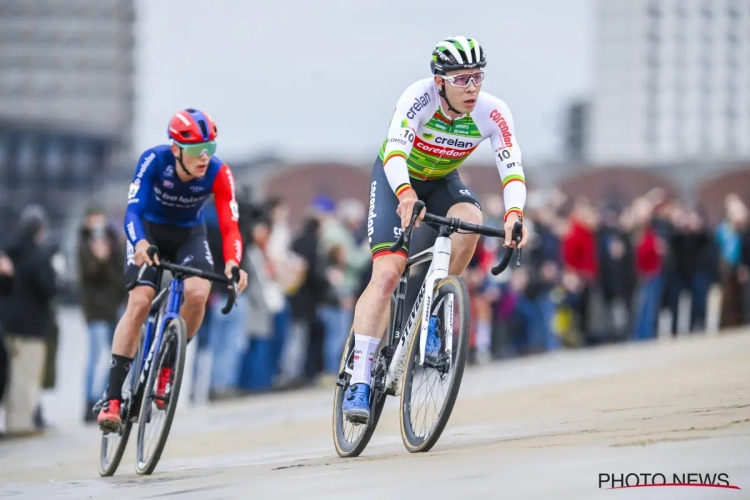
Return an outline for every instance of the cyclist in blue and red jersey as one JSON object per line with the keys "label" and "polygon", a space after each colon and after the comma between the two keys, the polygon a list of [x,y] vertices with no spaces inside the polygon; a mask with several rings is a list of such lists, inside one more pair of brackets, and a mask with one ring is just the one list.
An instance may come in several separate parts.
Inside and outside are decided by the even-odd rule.
{"label": "cyclist in blue and red jersey", "polygon": [[[231,169],[214,155],[216,148],[217,127],[209,115],[196,109],[185,109],[172,116],[168,126],[168,136],[172,143],[151,148],[142,153],[128,193],[128,207],[123,221],[127,237],[126,282],[138,281],[130,292],[126,309],[116,328],[112,348],[109,382],[98,420],[101,430],[116,432],[120,425],[121,389],[137,350],[140,327],[146,321],[155,292],[157,269],[147,253],[150,244],[158,247],[160,256],[173,262],[211,272],[214,264],[207,240],[207,233],[202,213],[205,201],[213,194],[223,240],[225,274],[230,278],[232,269],[240,264],[244,252],[238,224],[239,214]],[[202,322],[206,303],[211,289],[210,281],[196,277],[190,277],[184,281],[184,301],[179,312],[186,322],[188,341],[195,335]],[[165,368],[159,373],[156,394],[164,397],[173,374],[172,368]],[[238,286],[240,293],[247,285],[247,274],[241,270]],[[138,279],[140,267],[145,263],[150,265]]]}

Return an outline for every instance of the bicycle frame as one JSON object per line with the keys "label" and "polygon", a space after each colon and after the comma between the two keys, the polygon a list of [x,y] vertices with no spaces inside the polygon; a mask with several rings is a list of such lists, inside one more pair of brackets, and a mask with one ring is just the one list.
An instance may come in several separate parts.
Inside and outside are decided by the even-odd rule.
{"label": "bicycle frame", "polygon": [[[134,374],[133,381],[132,398],[136,395],[141,385],[145,383],[147,374],[151,364],[154,352],[159,352],[163,336],[164,327],[172,318],[178,318],[184,289],[184,284],[181,278],[175,276],[171,281],[169,287],[161,290],[152,302],[152,311],[155,306],[155,312],[149,312],[141,357],[138,361],[138,372]],[[167,306],[163,315],[160,315],[158,307],[163,300],[167,300]],[[157,281],[157,290],[160,286],[161,277],[161,272]],[[165,299],[164,294],[169,294]],[[159,321],[157,326],[157,317]]]}
{"label": "bicycle frame", "polygon": [[[434,245],[430,248],[408,258],[406,268],[400,279],[396,294],[397,299],[396,304],[395,324],[392,333],[391,345],[396,345],[386,373],[385,391],[396,396],[400,394],[401,380],[406,364],[406,356],[416,329],[416,322],[421,312],[420,347],[419,366],[423,365],[424,361],[430,311],[433,299],[435,284],[448,276],[451,253],[451,242],[447,228],[441,228]],[[404,328],[401,328],[403,307],[406,295],[406,288],[411,267],[428,261],[428,259],[431,263]],[[452,348],[453,318],[453,298],[451,295],[444,310],[445,317],[446,333],[445,346],[448,353]]]}

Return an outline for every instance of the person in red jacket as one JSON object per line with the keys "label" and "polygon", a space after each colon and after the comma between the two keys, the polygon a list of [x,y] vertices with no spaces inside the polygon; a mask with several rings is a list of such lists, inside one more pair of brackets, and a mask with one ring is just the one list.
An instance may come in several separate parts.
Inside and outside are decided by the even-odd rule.
{"label": "person in red jacket", "polygon": [[593,341],[589,320],[589,308],[592,289],[596,282],[599,270],[597,254],[596,229],[598,224],[598,216],[596,211],[585,198],[577,198],[568,219],[569,225],[568,230],[562,239],[562,256],[564,271],[569,280],[578,284],[577,289],[570,291],[577,295],[575,311],[578,318],[578,323],[581,336],[585,345],[590,345]]}
{"label": "person in red jacket", "polygon": [[632,208],[636,224],[635,241],[636,268],[639,280],[638,304],[636,309],[635,330],[634,335],[637,340],[643,340],[655,338],[657,330],[658,315],[660,308],[662,285],[662,265],[666,248],[664,243],[652,225],[653,206],[647,199],[641,198],[634,201]]}

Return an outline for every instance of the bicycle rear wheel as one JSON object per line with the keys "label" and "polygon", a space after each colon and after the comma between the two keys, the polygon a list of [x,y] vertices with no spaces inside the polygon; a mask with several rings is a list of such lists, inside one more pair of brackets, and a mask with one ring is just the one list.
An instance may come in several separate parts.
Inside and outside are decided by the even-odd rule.
{"label": "bicycle rear wheel", "polygon": [[[469,294],[464,281],[459,277],[451,275],[440,281],[436,286],[430,316],[436,315],[444,320],[439,322],[438,332],[442,347],[436,361],[430,362],[426,356],[424,365],[419,367],[421,321],[430,320],[420,317],[408,354],[407,363],[402,382],[400,421],[402,440],[407,450],[412,453],[429,451],[437,442],[449,419],[457,397],[467,359],[469,345],[470,317]],[[426,407],[432,403],[439,401],[439,394],[433,395],[431,389],[448,381],[442,405],[437,404],[435,409],[431,411]],[[453,325],[451,346],[446,346],[445,319],[449,314]],[[452,296],[452,308],[447,299]],[[455,318],[456,314],[460,315],[457,322]]]}
{"label": "bicycle rear wheel", "polygon": [[[348,421],[343,415],[342,407],[346,390],[349,385],[350,375],[344,371],[346,365],[350,370],[353,366],[354,334],[352,329],[344,347],[340,367],[340,374],[335,388],[333,408],[333,434],[334,444],[338,455],[343,458],[357,457],[362,453],[368,444],[377,426],[385,404],[386,395],[377,389],[383,374],[376,374],[373,378],[371,397],[371,416],[368,424],[359,424]],[[390,338],[395,310],[395,299],[391,297],[391,318],[385,339]],[[373,368],[377,370],[380,359],[380,355]]]}
{"label": "bicycle rear wheel", "polygon": [[[136,459],[136,472],[140,475],[148,475],[152,473],[160,458],[166,443],[177,406],[184,369],[187,345],[186,326],[181,316],[170,320],[165,326],[159,351],[155,355],[150,368],[147,381],[143,389],[143,396],[140,410]],[[164,401],[163,409],[157,409],[155,392],[157,388],[157,381],[163,368],[172,368],[173,372]],[[156,436],[146,430],[151,430],[152,419],[159,420],[155,417],[163,417],[163,422],[154,429]]]}
{"label": "bicycle rear wheel", "polygon": [[[101,477],[108,477],[114,475],[120,463],[128,442],[129,436],[133,423],[132,415],[139,410],[133,406],[135,396],[132,391],[135,386],[136,376],[140,373],[139,366],[139,360],[141,359],[144,339],[142,327],[140,338],[139,347],[130,370],[123,384],[123,403],[121,411],[122,424],[118,433],[102,433],[102,438],[100,447],[99,468],[99,473]],[[125,394],[129,392],[127,396]]]}

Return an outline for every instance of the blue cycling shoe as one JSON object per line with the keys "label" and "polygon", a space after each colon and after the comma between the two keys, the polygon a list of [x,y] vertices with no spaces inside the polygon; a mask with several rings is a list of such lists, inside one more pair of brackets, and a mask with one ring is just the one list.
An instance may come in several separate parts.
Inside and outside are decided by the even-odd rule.
{"label": "blue cycling shoe", "polygon": [[370,385],[363,383],[358,383],[348,387],[345,393],[342,408],[342,413],[348,421],[365,424],[369,421],[370,413]]}
{"label": "blue cycling shoe", "polygon": [[438,359],[441,347],[441,340],[438,333],[438,316],[431,316],[429,320],[427,339],[425,349],[425,357],[434,360]]}

